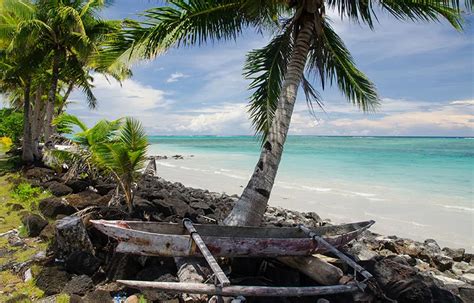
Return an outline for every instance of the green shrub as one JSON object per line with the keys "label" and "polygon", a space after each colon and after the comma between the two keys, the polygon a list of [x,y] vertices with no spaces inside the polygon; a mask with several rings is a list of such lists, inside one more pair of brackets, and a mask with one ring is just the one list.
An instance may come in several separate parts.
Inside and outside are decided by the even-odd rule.
{"label": "green shrub", "polygon": [[21,182],[16,186],[12,189],[12,193],[11,194],[13,198],[17,199],[22,202],[27,202],[32,201],[32,200],[40,195],[42,191],[40,188],[36,187],[32,187],[29,183],[23,182]]}
{"label": "green shrub", "polygon": [[12,140],[14,144],[18,144],[22,135],[23,129],[23,116],[22,112],[16,111],[13,109],[8,108],[0,109],[0,137],[8,137]]}

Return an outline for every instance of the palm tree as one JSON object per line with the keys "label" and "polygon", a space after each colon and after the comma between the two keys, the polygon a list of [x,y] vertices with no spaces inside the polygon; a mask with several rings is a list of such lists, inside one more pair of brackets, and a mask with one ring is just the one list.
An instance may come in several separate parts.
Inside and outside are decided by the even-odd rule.
{"label": "palm tree", "polygon": [[[249,182],[225,223],[231,225],[256,225],[260,224],[269,199],[283,151],[299,87],[301,85],[310,105],[321,104],[316,91],[308,79],[318,79],[323,89],[329,84],[337,86],[350,102],[365,111],[370,111],[378,106],[379,100],[374,84],[356,67],[350,53],[331,25],[326,13],[327,9],[335,10],[342,18],[365,24],[373,28],[379,11],[387,12],[402,21],[437,21],[444,18],[456,29],[461,30],[460,3],[456,0],[291,0],[256,1],[246,0],[172,0],[170,5],[149,10],[144,13],[146,20],[140,23],[131,23],[117,47],[119,49],[125,45],[124,40],[133,44],[129,53],[148,58],[161,54],[172,47],[199,45],[210,41],[236,39],[246,27],[254,27],[259,30],[278,29],[277,33],[266,47],[252,52],[247,56],[246,77],[253,79],[250,88],[255,90],[250,99],[250,114],[256,129],[263,137],[261,155]],[[467,0],[466,8],[471,9],[473,0]]]}
{"label": "palm tree", "polygon": [[[95,108],[97,100],[92,92],[92,73],[96,72],[110,75],[119,81],[131,75],[129,70],[122,65],[108,66],[101,61],[100,56],[104,43],[121,29],[121,22],[112,20],[102,20],[95,15],[105,5],[104,1],[91,0],[87,1],[49,0],[42,0],[34,2],[27,0],[5,0],[0,3],[0,48],[7,59],[17,61],[13,66],[28,72],[24,76],[31,77],[31,82],[21,81],[17,84],[22,87],[29,83],[31,88],[27,92],[34,91],[35,98],[31,104],[25,104],[25,123],[28,119],[30,126],[25,126],[24,157],[25,162],[31,162],[31,153],[35,159],[41,159],[37,147],[40,135],[44,133],[45,141],[49,141],[53,131],[52,120],[56,112],[62,112],[68,97],[75,87],[81,87],[88,99],[90,108]],[[36,61],[23,60],[27,66],[19,66],[17,56],[23,58],[30,53],[34,53]],[[21,102],[31,100],[28,98],[16,99]],[[27,134],[25,130],[31,130],[32,135]],[[26,51],[18,53],[18,48]],[[47,94],[47,98],[43,98],[43,93]]]}
{"label": "palm tree", "polygon": [[80,129],[73,137],[73,141],[78,145],[78,149],[71,151],[53,151],[52,155],[60,161],[69,160],[73,165],[83,165],[90,174],[95,174],[94,170],[98,168],[103,172],[110,173],[117,183],[120,189],[123,191],[129,212],[133,211],[133,184],[137,179],[140,171],[144,166],[148,144],[145,132],[140,122],[132,118],[119,119],[112,121],[102,120],[89,129],[84,122],[74,115],[64,114],[54,120],[54,124],[61,124],[66,127],[76,127]]}
{"label": "palm tree", "polygon": [[139,176],[139,172],[144,166],[146,159],[146,155],[148,143],[146,137],[145,132],[140,122],[132,118],[126,118],[124,123],[120,129],[116,140],[98,145],[94,152],[102,166],[110,172],[123,191],[129,212],[133,212],[133,203],[134,195],[132,186]]}

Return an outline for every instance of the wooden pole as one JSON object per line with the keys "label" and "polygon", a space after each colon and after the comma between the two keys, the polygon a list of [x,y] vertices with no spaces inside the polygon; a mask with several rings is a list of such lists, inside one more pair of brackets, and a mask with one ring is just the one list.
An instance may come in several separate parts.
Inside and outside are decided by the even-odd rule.
{"label": "wooden pole", "polygon": [[225,286],[230,285],[230,281],[222,270],[202,239],[193,225],[191,220],[187,219],[183,219],[183,224],[188,231],[207,262],[214,273],[218,281],[220,286]]}
{"label": "wooden pole", "polygon": [[310,296],[325,295],[341,293],[353,292],[358,290],[357,286],[353,285],[320,286],[298,287],[278,287],[256,286],[242,286],[234,285],[222,287],[209,284],[195,283],[163,282],[131,281],[133,280],[117,280],[118,283],[134,288],[143,289],[154,289],[168,292],[205,294],[209,295],[232,296],[236,296],[240,295],[245,296],[282,297],[291,297]]}
{"label": "wooden pole", "polygon": [[299,225],[298,227],[310,237],[322,245],[327,248],[327,250],[331,252],[350,266],[357,272],[359,272],[366,279],[371,279],[373,276],[367,271],[362,267],[355,262],[337,249],[331,245],[321,237],[316,234],[310,230],[310,229],[303,225]]}

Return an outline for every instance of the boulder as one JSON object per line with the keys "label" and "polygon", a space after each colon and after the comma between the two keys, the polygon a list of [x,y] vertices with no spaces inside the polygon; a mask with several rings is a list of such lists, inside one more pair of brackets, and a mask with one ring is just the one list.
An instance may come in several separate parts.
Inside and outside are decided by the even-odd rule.
{"label": "boulder", "polygon": [[84,295],[88,292],[92,290],[94,287],[93,281],[92,280],[89,276],[85,275],[78,275],[80,276],[75,276],[66,284],[62,290],[62,292],[71,295],[71,294]]}
{"label": "boulder", "polygon": [[94,255],[94,249],[85,227],[80,217],[74,216],[69,216],[56,221],[56,229],[55,233],[56,249],[57,256],[61,258],[65,258],[74,252],[83,251],[88,252]]}
{"label": "boulder", "polygon": [[452,259],[449,257],[439,254],[435,255],[434,255],[432,259],[435,266],[441,271],[446,271],[451,269],[454,263]]}
{"label": "boulder", "polygon": [[102,290],[96,290],[86,294],[83,298],[83,302],[86,303],[96,303],[113,302],[113,299],[109,292]]}
{"label": "boulder", "polygon": [[448,276],[433,274],[432,277],[440,282],[446,287],[450,289],[457,289],[458,287],[465,286],[466,284],[466,283],[460,280],[447,277]]}
{"label": "boulder", "polygon": [[462,280],[467,282],[468,283],[472,285],[474,285],[474,274],[472,273],[466,273],[461,276],[461,278]]}
{"label": "boulder", "polygon": [[89,190],[87,190],[76,194],[72,194],[65,197],[66,200],[68,204],[78,209],[83,209],[90,206],[94,206],[98,205],[99,201],[99,199],[103,197],[102,196],[93,191]]}
{"label": "boulder", "polygon": [[112,190],[116,189],[116,185],[112,183],[108,183],[100,182],[99,183],[94,186],[94,187],[97,191],[97,193],[101,195],[105,195],[109,193]]}
{"label": "boulder", "polygon": [[76,209],[70,205],[68,205],[64,199],[56,197],[49,197],[51,198],[46,198],[40,201],[38,207],[41,213],[46,217],[51,218],[55,218],[59,215],[70,215],[76,212]]}
{"label": "boulder", "polygon": [[72,193],[73,190],[68,186],[62,183],[56,181],[52,181],[47,183],[48,184],[47,188],[53,195],[58,197],[67,195]]}
{"label": "boulder", "polygon": [[163,200],[152,200],[153,204],[158,212],[162,213],[164,217],[167,217],[175,214],[175,210],[174,210],[173,206]]}
{"label": "boulder", "polygon": [[213,213],[213,211],[210,207],[210,205],[203,201],[197,200],[198,201],[194,201],[190,202],[189,206],[194,209],[199,209],[203,211],[205,215],[207,215]]}
{"label": "boulder", "polygon": [[385,258],[375,264],[373,273],[377,281],[387,296],[392,299],[396,300],[399,302],[431,302],[433,298],[430,290],[428,286],[412,267],[401,264],[394,261],[389,258]]}
{"label": "boulder", "polygon": [[43,229],[39,235],[40,238],[44,241],[48,241],[52,239],[53,239],[55,231],[55,223],[50,223],[52,224],[49,224],[45,227]]}
{"label": "boulder", "polygon": [[41,232],[48,224],[48,222],[40,216],[35,214],[30,214],[25,216],[21,219],[21,220],[27,231],[27,235],[30,237],[35,237],[39,236]]}
{"label": "boulder", "polygon": [[464,287],[460,287],[458,291],[459,291],[459,295],[463,301],[464,302],[474,302],[474,287],[470,286],[466,286]]}
{"label": "boulder", "polygon": [[445,246],[442,250],[447,256],[451,258],[455,261],[458,262],[462,261],[465,253],[465,248],[453,249],[446,247]]}
{"label": "boulder", "polygon": [[100,260],[89,252],[85,251],[73,251],[67,258],[65,263],[65,267],[68,272],[80,275],[86,275],[91,276],[96,273],[99,268],[101,263]]}
{"label": "boulder", "polygon": [[25,172],[25,177],[28,179],[36,180],[40,182],[47,182],[57,178],[55,171],[51,169],[40,167],[35,167]]}
{"label": "boulder", "polygon": [[360,242],[354,241],[348,250],[349,253],[356,257],[358,261],[367,261],[377,256],[377,253],[369,249],[368,248],[365,244]]}
{"label": "boulder", "polygon": [[73,193],[78,193],[86,190],[90,184],[87,181],[74,179],[75,180],[70,180],[65,183],[68,186],[73,190]]}
{"label": "boulder", "polygon": [[35,282],[37,287],[44,291],[45,295],[48,296],[60,293],[61,291],[68,282],[70,277],[68,273],[62,270],[58,267],[43,267],[37,277]]}

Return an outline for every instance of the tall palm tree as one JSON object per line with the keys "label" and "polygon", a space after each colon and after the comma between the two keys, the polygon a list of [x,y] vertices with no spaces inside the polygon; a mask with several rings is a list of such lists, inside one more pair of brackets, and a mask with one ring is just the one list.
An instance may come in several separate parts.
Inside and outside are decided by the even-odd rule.
{"label": "tall palm tree", "polygon": [[[326,13],[327,9],[335,10],[343,19],[349,19],[373,28],[379,12],[387,12],[402,21],[437,21],[444,18],[456,29],[461,30],[460,2],[456,0],[284,0],[261,1],[241,0],[173,0],[166,6],[149,10],[143,14],[147,19],[140,23],[130,23],[130,27],[119,41],[118,48],[123,47],[128,39],[133,45],[129,53],[135,52],[138,56],[151,57],[158,55],[173,47],[199,45],[209,41],[235,39],[241,34],[244,28],[253,27],[262,30],[279,28],[277,33],[266,47],[252,52],[247,57],[246,76],[252,79],[251,88],[255,90],[250,100],[250,114],[257,131],[263,135],[261,155],[249,182],[225,223],[231,225],[256,225],[260,224],[269,199],[283,151],[299,87],[302,86],[310,106],[314,102],[320,104],[317,92],[304,75],[314,75],[309,79],[318,79],[323,89],[328,85],[335,84],[351,103],[366,111],[374,109],[380,102],[374,85],[355,65],[350,53],[331,25]],[[466,2],[466,9],[472,9],[472,0]]]}
{"label": "tall palm tree", "polygon": [[[52,120],[57,106],[57,112],[61,112],[72,90],[76,87],[82,88],[88,99],[90,108],[96,107],[96,100],[92,92],[92,73],[97,72],[113,76],[118,80],[122,80],[130,75],[130,71],[121,65],[113,67],[107,66],[99,58],[104,42],[121,29],[121,21],[103,20],[96,15],[98,11],[104,7],[106,1],[98,0],[81,1],[63,0],[42,0],[38,1],[22,0],[5,0],[0,3],[0,49],[8,60],[22,58],[33,52],[38,60],[22,60],[27,65],[23,67],[17,63],[13,65],[27,72],[32,81],[19,83],[18,85],[33,84],[29,91],[35,91],[34,103],[29,106],[25,105],[25,122],[29,114],[29,120],[33,122],[30,126],[25,126],[25,131],[32,129],[32,140],[25,132],[24,149],[26,163],[31,161],[29,144],[33,140],[33,153],[35,158],[39,159],[37,144],[40,134],[44,133],[45,142],[49,140],[53,131]],[[40,92],[47,95],[45,103]],[[19,48],[25,52],[18,52]],[[22,98],[18,101],[29,99]],[[60,95],[63,90],[64,95]]]}

